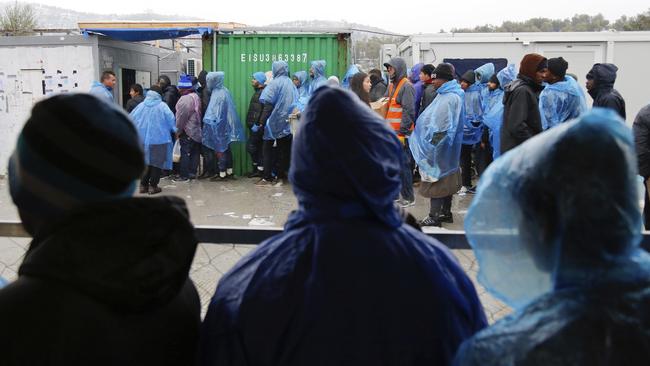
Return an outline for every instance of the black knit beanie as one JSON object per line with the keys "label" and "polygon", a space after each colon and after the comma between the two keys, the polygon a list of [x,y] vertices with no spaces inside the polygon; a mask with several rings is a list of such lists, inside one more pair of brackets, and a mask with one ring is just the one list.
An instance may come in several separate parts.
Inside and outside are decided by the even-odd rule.
{"label": "black knit beanie", "polygon": [[561,57],[557,57],[559,58],[552,58],[548,60],[548,68],[551,73],[559,78],[564,78],[566,74],[566,72],[568,68],[568,62],[564,59]]}

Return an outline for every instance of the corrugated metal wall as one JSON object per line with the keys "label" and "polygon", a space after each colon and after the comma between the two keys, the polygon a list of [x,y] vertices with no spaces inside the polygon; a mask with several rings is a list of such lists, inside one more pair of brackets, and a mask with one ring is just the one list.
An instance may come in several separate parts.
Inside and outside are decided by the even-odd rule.
{"label": "corrugated metal wall", "polygon": [[[238,114],[244,125],[250,99],[254,92],[250,82],[252,73],[259,71],[269,71],[273,61],[283,60],[288,62],[291,73],[302,70],[308,71],[311,60],[326,60],[327,64],[326,72],[327,76],[335,75],[340,78],[345,74],[348,64],[350,45],[348,34],[259,34],[247,35],[217,35],[217,62],[216,69],[212,68],[213,46],[212,38],[205,39],[203,45],[203,61],[204,69],[209,70],[223,71],[225,75],[225,85],[230,91],[237,107]],[[251,170],[252,164],[243,143],[237,143],[232,145],[235,175],[241,175]]]}

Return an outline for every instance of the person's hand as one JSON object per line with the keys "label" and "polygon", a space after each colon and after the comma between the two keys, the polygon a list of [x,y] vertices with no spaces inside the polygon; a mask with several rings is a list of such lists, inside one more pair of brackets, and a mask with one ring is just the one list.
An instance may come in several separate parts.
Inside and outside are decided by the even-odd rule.
{"label": "person's hand", "polygon": [[481,149],[485,149],[486,148],[486,144],[483,142],[482,141],[480,145]]}
{"label": "person's hand", "polygon": [[251,131],[255,133],[258,132],[261,126],[260,126],[256,124],[255,124],[251,127]]}

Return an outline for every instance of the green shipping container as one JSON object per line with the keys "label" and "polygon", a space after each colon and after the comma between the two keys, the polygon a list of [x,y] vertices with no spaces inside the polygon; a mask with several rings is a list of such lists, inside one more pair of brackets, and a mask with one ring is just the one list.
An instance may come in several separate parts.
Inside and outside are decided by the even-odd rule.
{"label": "green shipping container", "polygon": [[[245,129],[249,133],[245,123],[249,103],[254,91],[251,85],[252,73],[259,71],[270,71],[272,62],[279,60],[288,61],[291,75],[297,71],[308,71],[312,60],[325,60],[327,64],[326,71],[326,77],[335,75],[342,79],[349,65],[350,49],[350,34],[341,33],[337,34],[216,34],[216,41],[212,36],[203,39],[203,69],[214,71],[223,71],[225,75],[225,86],[230,90],[237,108],[237,112]],[[246,150],[244,143],[232,143],[231,148],[233,153],[234,169],[235,174],[241,176],[249,172],[252,167],[252,162]],[[213,47],[216,43],[216,53]],[[216,56],[216,65],[213,61]]]}

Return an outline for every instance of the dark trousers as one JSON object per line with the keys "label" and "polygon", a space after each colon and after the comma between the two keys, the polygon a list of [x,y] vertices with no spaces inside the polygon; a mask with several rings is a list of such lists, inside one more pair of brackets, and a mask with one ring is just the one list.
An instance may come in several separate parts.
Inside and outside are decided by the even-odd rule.
{"label": "dark trousers", "polygon": [[480,143],[476,147],[476,151],[475,155],[477,172],[480,177],[487,168],[493,161],[493,152],[492,147],[489,142],[485,142],[483,148]]}
{"label": "dark trousers", "polygon": [[429,216],[436,218],[442,214],[447,215],[451,214],[451,208],[453,195],[441,198],[430,198],[430,209]]}
{"label": "dark trousers", "polygon": [[645,201],[643,214],[644,218],[644,223],[646,230],[650,230],[650,200],[649,193],[647,189],[647,185],[646,183],[649,178],[645,178],[647,179],[644,179],[645,193]]}
{"label": "dark trousers", "polygon": [[254,169],[257,169],[257,167],[263,166],[263,139],[264,129],[261,129],[256,132],[251,132],[247,144],[246,148],[251,157]]}
{"label": "dark trousers", "polygon": [[272,180],[273,167],[277,167],[277,176],[281,179],[285,179],[289,168],[291,151],[292,135],[291,135],[275,140],[263,140],[263,154],[264,176],[264,180]]}
{"label": "dark trousers", "polygon": [[181,147],[180,170],[180,174],[181,178],[194,178],[197,172],[201,150],[201,144],[193,140],[189,136],[185,135],[179,138],[179,142]]}
{"label": "dark trousers", "polygon": [[461,150],[460,162],[462,181],[462,185],[466,187],[472,187],[472,170],[471,172],[472,159],[473,145],[464,145],[463,143]]}
{"label": "dark trousers", "polygon": [[233,165],[233,161],[232,152],[229,146],[228,149],[222,153],[220,153],[218,157],[218,161],[219,171],[223,173],[227,172],[228,169],[232,169]]}
{"label": "dark trousers", "polygon": [[160,181],[162,169],[149,165],[146,170],[144,175],[141,180],[141,185],[146,186],[157,187]]}
{"label": "dark trousers", "polygon": [[415,199],[413,187],[413,172],[414,168],[413,166],[414,162],[412,156],[409,146],[408,139],[406,139],[403,148],[403,156],[401,170],[401,189],[400,194],[403,200],[412,201]]}
{"label": "dark trousers", "polygon": [[203,157],[203,174],[207,176],[213,176],[218,173],[217,166],[217,161],[215,151],[201,144],[201,154]]}

